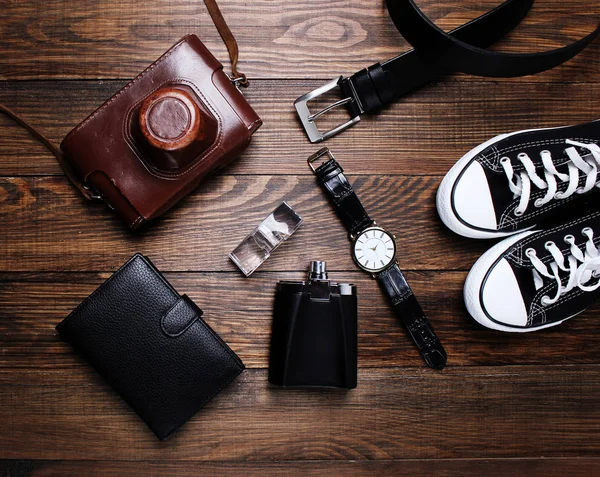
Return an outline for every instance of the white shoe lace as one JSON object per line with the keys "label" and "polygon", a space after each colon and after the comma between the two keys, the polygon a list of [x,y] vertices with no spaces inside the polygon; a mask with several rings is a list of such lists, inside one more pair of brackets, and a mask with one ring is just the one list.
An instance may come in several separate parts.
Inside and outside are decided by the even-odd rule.
{"label": "white shoe lace", "polygon": [[[515,198],[520,197],[519,203],[513,214],[521,217],[527,208],[531,194],[531,182],[541,190],[547,189],[546,194],[534,202],[535,207],[540,207],[554,199],[566,199],[575,193],[582,194],[588,192],[595,186],[600,188],[598,173],[598,166],[600,166],[600,145],[593,143],[588,144],[566,139],[567,144],[585,149],[590,152],[583,159],[575,147],[569,147],[565,151],[570,160],[567,164],[569,173],[558,172],[552,160],[551,153],[547,150],[541,151],[540,155],[544,168],[544,180],[539,176],[531,159],[526,153],[519,153],[517,157],[526,169],[518,173],[514,172],[510,159],[505,156],[500,159],[500,163],[508,179],[510,189],[513,193]],[[587,176],[583,188],[578,188],[579,178],[579,170]],[[568,181],[568,187],[562,192],[558,192],[558,184],[557,179],[564,183]]]}
{"label": "white shoe lace", "polygon": [[[569,234],[564,237],[564,241],[570,245],[570,254],[566,259],[556,244],[551,241],[546,242],[544,246],[550,253],[555,261],[549,263],[549,269],[537,256],[533,248],[526,249],[525,253],[530,259],[534,268],[533,275],[536,290],[542,287],[545,277],[555,280],[557,284],[557,290],[555,296],[551,298],[546,295],[541,298],[541,303],[545,306],[550,305],[558,301],[560,297],[577,287],[583,291],[588,292],[596,290],[600,285],[600,279],[592,284],[588,283],[599,276],[600,266],[600,251],[593,242],[594,231],[589,227],[585,227],[581,232],[587,239],[584,253],[575,243],[575,237]],[[560,276],[561,271],[569,273],[568,278],[564,286]]]}

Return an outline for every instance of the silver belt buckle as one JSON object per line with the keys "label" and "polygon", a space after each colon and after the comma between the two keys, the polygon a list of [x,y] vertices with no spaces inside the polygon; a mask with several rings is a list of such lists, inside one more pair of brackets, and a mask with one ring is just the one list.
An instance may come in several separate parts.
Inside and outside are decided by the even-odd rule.
{"label": "silver belt buckle", "polygon": [[354,117],[342,124],[328,131],[322,133],[318,128],[315,121],[318,117],[335,108],[355,100],[354,98],[348,97],[342,99],[313,114],[309,110],[307,103],[312,100],[335,88],[344,77],[340,77],[298,98],[294,103],[298,115],[311,143],[316,143],[321,142],[335,135],[360,121],[360,116]]}

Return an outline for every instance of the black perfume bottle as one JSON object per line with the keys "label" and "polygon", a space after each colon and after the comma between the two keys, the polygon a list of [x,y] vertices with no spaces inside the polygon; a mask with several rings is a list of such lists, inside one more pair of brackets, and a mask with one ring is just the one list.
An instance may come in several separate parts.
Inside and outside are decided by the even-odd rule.
{"label": "black perfume bottle", "polygon": [[326,263],[321,261],[312,261],[308,281],[282,281],[277,284],[272,333],[269,372],[269,383],[276,385],[290,387],[334,387],[351,389],[357,386],[357,298],[356,287],[351,284],[330,282],[327,277]]}

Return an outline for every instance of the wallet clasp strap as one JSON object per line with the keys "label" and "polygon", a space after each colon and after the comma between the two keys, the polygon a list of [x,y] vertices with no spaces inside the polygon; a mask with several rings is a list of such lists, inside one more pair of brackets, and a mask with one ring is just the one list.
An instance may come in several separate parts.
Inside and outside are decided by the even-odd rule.
{"label": "wallet clasp strap", "polygon": [[161,329],[167,336],[174,337],[180,336],[195,322],[202,316],[203,312],[187,295],[182,295],[168,311],[161,317]]}

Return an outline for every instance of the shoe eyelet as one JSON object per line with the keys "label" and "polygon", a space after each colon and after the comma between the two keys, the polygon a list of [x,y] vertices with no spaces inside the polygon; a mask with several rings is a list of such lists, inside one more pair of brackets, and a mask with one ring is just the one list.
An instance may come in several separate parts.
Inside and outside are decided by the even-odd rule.
{"label": "shoe eyelet", "polygon": [[550,299],[547,295],[543,296],[542,295],[541,301],[541,305],[544,307],[546,307],[550,305],[552,303],[549,303]]}
{"label": "shoe eyelet", "polygon": [[525,255],[528,257],[535,256],[536,254],[535,249],[531,248],[527,248],[525,251]]}
{"label": "shoe eyelet", "polygon": [[552,241],[548,241],[546,242],[545,242],[544,246],[546,250],[549,250],[550,246],[554,245],[556,244]]}
{"label": "shoe eyelet", "polygon": [[505,163],[510,161],[510,158],[506,156],[503,156],[500,160],[501,163]]}
{"label": "shoe eyelet", "polygon": [[583,188],[578,188],[574,191],[578,194],[583,194],[584,192]]}
{"label": "shoe eyelet", "polygon": [[581,232],[583,235],[587,235],[589,233],[593,233],[591,227],[584,227],[581,231]]}
{"label": "shoe eyelet", "polygon": [[519,211],[516,209],[515,208],[514,215],[518,217],[519,217],[523,215],[524,213],[524,211]]}
{"label": "shoe eyelet", "polygon": [[563,241],[568,244],[573,244],[575,241],[575,237],[571,234],[567,234],[569,235],[564,236]]}
{"label": "shoe eyelet", "polygon": [[545,150],[540,151],[540,154],[551,154],[550,151],[545,149]]}
{"label": "shoe eyelet", "polygon": [[528,157],[526,153],[521,153],[523,152],[519,153],[517,157],[520,159],[522,159]]}
{"label": "shoe eyelet", "polygon": [[541,207],[543,205],[542,203],[542,199],[536,199],[534,202],[534,206],[537,208]]}

